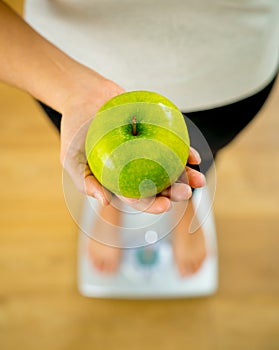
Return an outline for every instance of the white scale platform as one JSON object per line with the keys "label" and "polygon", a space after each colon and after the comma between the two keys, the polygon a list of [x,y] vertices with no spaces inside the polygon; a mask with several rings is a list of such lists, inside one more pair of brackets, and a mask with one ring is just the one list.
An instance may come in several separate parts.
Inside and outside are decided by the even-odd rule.
{"label": "white scale platform", "polygon": [[[90,228],[98,207],[97,201],[86,196],[80,226],[78,260],[78,289],[83,296],[99,298],[122,298],[129,299],[195,297],[211,295],[218,289],[218,273],[217,242],[213,214],[211,210],[211,202],[208,188],[204,188],[195,190],[193,198],[198,216],[202,224],[205,236],[208,254],[199,271],[191,276],[183,278],[179,275],[173,260],[171,244],[171,236],[170,232],[174,209],[167,213],[155,215],[137,212],[130,208],[125,209],[123,226],[120,231],[123,236],[124,246],[134,248],[123,248],[122,262],[117,275],[106,275],[95,270],[88,258],[87,251],[87,243],[89,239],[84,232],[90,232]],[[154,243],[147,243],[157,241]]]}

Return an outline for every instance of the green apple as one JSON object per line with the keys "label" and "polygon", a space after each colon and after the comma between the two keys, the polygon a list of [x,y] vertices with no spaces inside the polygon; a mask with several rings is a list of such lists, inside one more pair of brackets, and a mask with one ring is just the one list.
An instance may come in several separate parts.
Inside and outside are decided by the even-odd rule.
{"label": "green apple", "polygon": [[189,136],[183,116],[179,110],[171,101],[157,93],[148,91],[131,91],[119,95],[106,102],[95,115],[88,129],[85,148],[89,167],[94,175],[102,185],[115,194],[131,198],[149,197],[158,194],[175,182],[184,170],[189,154]]}

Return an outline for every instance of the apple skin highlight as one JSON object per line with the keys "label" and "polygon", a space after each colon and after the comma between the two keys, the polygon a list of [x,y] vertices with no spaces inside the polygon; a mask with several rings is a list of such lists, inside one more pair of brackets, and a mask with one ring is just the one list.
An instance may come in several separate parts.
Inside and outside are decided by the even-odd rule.
{"label": "apple skin highlight", "polygon": [[157,93],[148,91],[133,91],[118,95],[110,100],[101,107],[94,117],[88,129],[85,147],[88,164],[93,174],[102,185],[113,193],[130,198],[139,198],[153,196],[161,192],[175,182],[184,170],[189,154],[190,145],[188,131],[183,116],[179,110],[171,101]]}

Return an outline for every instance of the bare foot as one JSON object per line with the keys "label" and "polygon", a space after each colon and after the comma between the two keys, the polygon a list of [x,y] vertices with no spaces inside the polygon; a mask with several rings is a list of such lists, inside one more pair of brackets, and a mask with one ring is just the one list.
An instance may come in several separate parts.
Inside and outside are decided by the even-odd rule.
{"label": "bare foot", "polygon": [[92,239],[92,238],[88,240],[88,249],[89,257],[92,263],[97,270],[103,273],[111,274],[117,272],[121,259],[121,249],[116,247],[119,246],[119,227],[121,219],[121,213],[114,206],[110,205],[105,207],[101,207],[99,213],[99,218],[95,222],[93,228],[92,227],[93,232],[92,236],[97,239]]}
{"label": "bare foot", "polygon": [[175,228],[173,234],[173,252],[174,258],[180,274],[183,277],[194,273],[198,271],[202,264],[206,256],[206,251],[205,240],[203,232],[200,226],[194,233],[190,234],[189,232],[191,223],[195,215],[193,204],[191,199],[188,202],[187,208],[184,213],[178,224]]}

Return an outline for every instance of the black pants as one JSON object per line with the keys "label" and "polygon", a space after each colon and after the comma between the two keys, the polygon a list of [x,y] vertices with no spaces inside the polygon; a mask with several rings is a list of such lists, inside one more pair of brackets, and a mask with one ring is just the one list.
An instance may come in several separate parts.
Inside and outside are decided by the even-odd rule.
{"label": "black pants", "polygon": [[[271,91],[276,79],[276,76],[267,86],[257,93],[247,98],[241,100],[237,102],[216,108],[183,114],[188,128],[190,138],[190,142],[193,147],[198,150],[203,161],[197,169],[204,173],[206,173],[219,151],[234,139],[241,131],[257,114],[263,106]],[[39,102],[48,116],[59,131],[60,131],[61,114],[40,102]]]}

